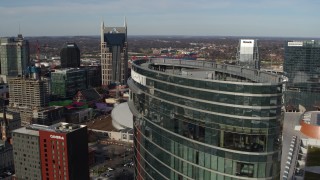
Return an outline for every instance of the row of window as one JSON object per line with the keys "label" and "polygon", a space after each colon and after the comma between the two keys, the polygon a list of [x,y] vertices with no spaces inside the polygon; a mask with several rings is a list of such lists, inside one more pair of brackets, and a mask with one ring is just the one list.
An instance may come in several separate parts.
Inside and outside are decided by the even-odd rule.
{"label": "row of window", "polygon": [[179,86],[165,83],[154,81],[147,79],[147,84],[153,84],[156,91],[156,89],[183,96],[210,101],[223,103],[239,105],[256,106],[276,106],[280,104],[281,104],[281,95],[271,97],[265,96],[260,97],[248,96],[242,96],[238,94],[237,95],[233,94],[225,94],[221,93],[196,90],[189,88]]}
{"label": "row of window", "polygon": [[202,123],[207,127],[216,128],[224,126],[229,127],[229,126],[236,127],[240,127],[243,129],[250,128],[250,131],[255,131],[254,129],[259,131],[263,128],[268,128],[268,133],[270,134],[274,133],[273,130],[275,128],[279,129],[280,123],[280,117],[272,119],[266,120],[254,120],[225,116],[208,113],[202,112],[195,110],[191,109],[187,106],[183,107],[174,105],[148,96],[143,94],[137,95],[132,93],[132,100],[134,104],[136,109],[144,115],[148,117],[158,124],[162,124],[161,121],[167,117],[179,119],[182,121],[190,121],[196,124]]}
{"label": "row of window", "polygon": [[153,96],[160,98],[164,100],[178,104],[182,106],[186,106],[198,109],[200,109],[217,113],[221,113],[229,115],[243,116],[252,117],[272,117],[279,116],[281,112],[281,107],[265,109],[258,109],[250,108],[236,107],[221,105],[214,104],[203,102],[196,101],[186,97],[179,97],[155,91]]}
{"label": "row of window", "polygon": [[[185,146],[181,146],[177,143],[171,143],[172,151],[169,153],[161,149],[153,144],[149,139],[145,139],[141,136],[140,138],[135,140],[137,146],[136,146],[139,150],[137,155],[142,157],[144,157],[140,159],[140,164],[144,165],[143,169],[148,168],[148,164],[144,163],[144,159],[150,164],[149,168],[159,171],[160,173],[168,178],[172,178],[174,171],[177,175],[180,173],[185,175],[193,179],[209,179],[204,177],[205,172],[216,174],[215,171],[222,173],[221,175],[226,174],[236,176],[260,178],[270,177],[278,175],[279,169],[279,161],[261,162],[247,162],[239,161],[229,158],[225,158],[213,155],[208,154]],[[149,171],[148,174],[153,174],[156,172]],[[229,176],[225,176],[226,179]],[[175,157],[179,156],[180,158]]]}
{"label": "row of window", "polygon": [[[170,142],[174,141],[190,147],[195,148],[194,145],[198,149],[202,151],[206,151],[208,147],[215,149],[215,153],[224,158],[226,152],[233,152],[230,150],[235,150],[233,157],[238,159],[245,158],[249,161],[265,161],[265,159],[260,159],[264,156],[251,155],[245,155],[240,151],[247,152],[257,153],[270,152],[271,155],[275,151],[279,151],[281,147],[280,137],[276,135],[256,135],[242,134],[233,132],[229,132],[214,130],[207,128],[202,128],[195,126],[191,126],[188,124],[182,124],[182,126],[175,126],[173,132],[168,132],[164,129],[153,124],[148,121],[141,121],[146,125],[140,126],[139,123],[135,123],[136,126],[140,128],[143,134],[147,137],[158,143],[159,146],[167,148],[170,148]],[[208,145],[203,145],[198,142],[207,144]],[[209,150],[207,153],[214,153]],[[251,159],[252,158],[256,158],[259,157],[258,159]],[[177,134],[181,136],[177,136]]]}

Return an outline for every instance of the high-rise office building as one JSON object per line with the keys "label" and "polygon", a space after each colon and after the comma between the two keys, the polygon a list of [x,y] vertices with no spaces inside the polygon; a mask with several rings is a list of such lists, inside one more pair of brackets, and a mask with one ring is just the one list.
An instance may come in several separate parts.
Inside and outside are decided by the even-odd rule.
{"label": "high-rise office building", "polygon": [[87,81],[87,71],[86,69],[72,68],[66,68],[62,69],[58,69],[53,72],[51,72],[51,94],[60,98],[71,98],[76,95],[77,92],[81,90],[87,89],[88,86]]}
{"label": "high-rise office building", "polygon": [[282,124],[281,102],[282,94],[282,78],[278,75],[246,68],[239,66],[214,64],[214,62],[174,60],[162,59],[138,60],[134,61],[132,65],[131,77],[128,81],[130,91],[129,106],[134,116],[135,175],[135,179],[155,179],[159,180],[166,179],[202,179],[206,180],[219,179],[280,179],[280,171]]}
{"label": "high-rise office building", "polygon": [[17,38],[0,38],[0,63],[1,69],[0,67],[1,72],[0,73],[1,75],[12,76],[23,75],[29,63],[29,44],[27,40],[24,40],[21,34],[19,34]]}
{"label": "high-rise office building", "polygon": [[113,83],[127,84],[126,83],[128,75],[128,55],[127,32],[127,26],[125,21],[124,27],[105,27],[103,22],[101,28],[101,62],[102,84],[103,86],[107,86]]}
{"label": "high-rise office building", "polygon": [[308,110],[313,110],[320,109],[320,86],[319,82],[320,78],[320,41],[309,40],[311,41],[289,41],[285,43],[284,62],[283,67],[284,71],[284,75],[288,78],[288,82],[286,84],[285,99],[285,103],[287,110],[299,110],[299,105],[302,106]]}
{"label": "high-rise office building", "polygon": [[76,44],[77,43],[65,43],[60,52],[61,68],[75,68],[80,67],[80,50]]}
{"label": "high-rise office building", "polygon": [[23,179],[54,179],[77,180],[81,179],[85,180],[89,180],[88,151],[87,128],[83,125],[78,125],[66,123],[60,123],[49,126],[37,125],[32,125],[18,129],[13,132],[13,139],[14,161],[16,172],[16,177]]}
{"label": "high-rise office building", "polygon": [[239,42],[238,50],[237,55],[237,64],[244,67],[249,68],[260,69],[260,63],[258,49],[257,40],[251,39],[240,39]]}

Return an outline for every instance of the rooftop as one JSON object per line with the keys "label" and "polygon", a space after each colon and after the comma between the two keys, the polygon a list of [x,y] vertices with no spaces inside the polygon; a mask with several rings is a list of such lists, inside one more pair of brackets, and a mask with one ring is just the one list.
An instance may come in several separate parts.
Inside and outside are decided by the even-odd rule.
{"label": "rooftop", "polygon": [[87,127],[84,125],[80,125],[67,123],[62,122],[49,126],[37,124],[33,124],[26,127],[24,127],[17,129],[13,131],[14,133],[27,134],[37,136],[39,136],[39,132],[40,130],[45,131],[55,132],[62,133],[68,133],[76,130],[80,128]]}
{"label": "rooftop", "polygon": [[30,129],[26,127],[23,127],[12,131],[13,133],[24,134],[35,136],[39,136],[39,131],[34,129]]}
{"label": "rooftop", "polygon": [[54,74],[55,73],[67,73],[76,72],[85,71],[85,69],[77,68],[64,68],[60,69],[55,69],[55,71],[54,72],[50,72]]}
{"label": "rooftop", "polygon": [[[235,65],[223,64],[218,64],[214,62],[209,61],[191,60],[167,59],[161,58],[153,58],[148,60],[138,60],[134,61],[134,64],[150,71],[157,71],[158,74],[166,74],[170,73],[172,76],[183,77],[187,77],[191,79],[198,79],[222,83],[243,84],[259,84],[263,85],[282,84],[284,81],[282,76],[264,71],[259,71],[261,70],[247,68]],[[223,78],[219,78],[219,73],[225,74],[227,75],[226,79]]]}

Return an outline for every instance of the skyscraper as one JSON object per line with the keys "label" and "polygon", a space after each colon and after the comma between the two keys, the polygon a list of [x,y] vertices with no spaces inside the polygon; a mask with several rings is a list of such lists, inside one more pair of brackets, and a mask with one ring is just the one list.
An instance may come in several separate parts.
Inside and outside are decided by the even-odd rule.
{"label": "skyscraper", "polygon": [[320,77],[320,41],[312,41],[290,41],[286,42],[285,46],[284,59],[284,75],[288,78],[288,82],[286,83],[285,102],[286,107],[291,108],[298,109],[298,105],[304,106],[308,110],[315,110],[320,108],[320,83],[319,85]]}
{"label": "skyscraper", "polygon": [[128,55],[127,32],[127,26],[125,21],[124,27],[105,27],[103,22],[101,28],[101,65],[102,81],[102,85],[105,86],[115,83],[126,84],[127,79],[128,75]]}
{"label": "skyscraper", "polygon": [[155,179],[159,180],[166,179],[178,180],[183,179],[202,179],[206,180],[219,179],[241,179],[245,180],[256,179],[280,179],[281,139],[282,134],[281,130],[282,120],[281,112],[282,84],[282,78],[275,74],[225,64],[221,65],[213,62],[175,60],[162,59],[138,60],[134,61],[132,65],[131,77],[128,81],[130,92],[129,106],[134,116],[135,179]]}
{"label": "skyscraper", "polygon": [[260,64],[259,55],[258,51],[257,40],[251,39],[240,39],[239,42],[238,50],[237,55],[237,64],[241,66],[249,68],[260,69]]}
{"label": "skyscraper", "polygon": [[0,38],[0,66],[1,66],[0,70],[1,70],[0,74],[8,76],[12,76],[23,75],[29,63],[29,42],[23,39],[22,35],[20,33],[17,38]]}
{"label": "skyscraper", "polygon": [[80,50],[76,44],[77,43],[65,43],[63,47],[60,52],[61,66],[61,68],[75,68],[80,67]]}
{"label": "skyscraper", "polygon": [[13,141],[14,161],[16,172],[16,177],[23,179],[54,179],[77,180],[81,179],[85,180],[89,180],[88,151],[87,130],[86,126],[66,123],[59,123],[50,126],[36,125],[32,125],[18,129],[13,131]]}

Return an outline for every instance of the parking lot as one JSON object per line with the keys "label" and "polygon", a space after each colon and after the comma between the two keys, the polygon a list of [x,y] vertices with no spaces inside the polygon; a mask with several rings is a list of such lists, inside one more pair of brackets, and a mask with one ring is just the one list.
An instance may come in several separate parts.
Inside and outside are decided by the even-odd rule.
{"label": "parking lot", "polygon": [[111,179],[109,180],[115,179],[119,179],[124,180],[128,179],[133,179],[134,166],[133,161],[133,157],[132,144],[126,144],[116,143],[113,141],[102,141],[104,142],[97,143],[90,146],[90,148],[94,149],[95,153],[95,160],[96,162],[94,166],[90,168],[90,173],[91,179]]}

